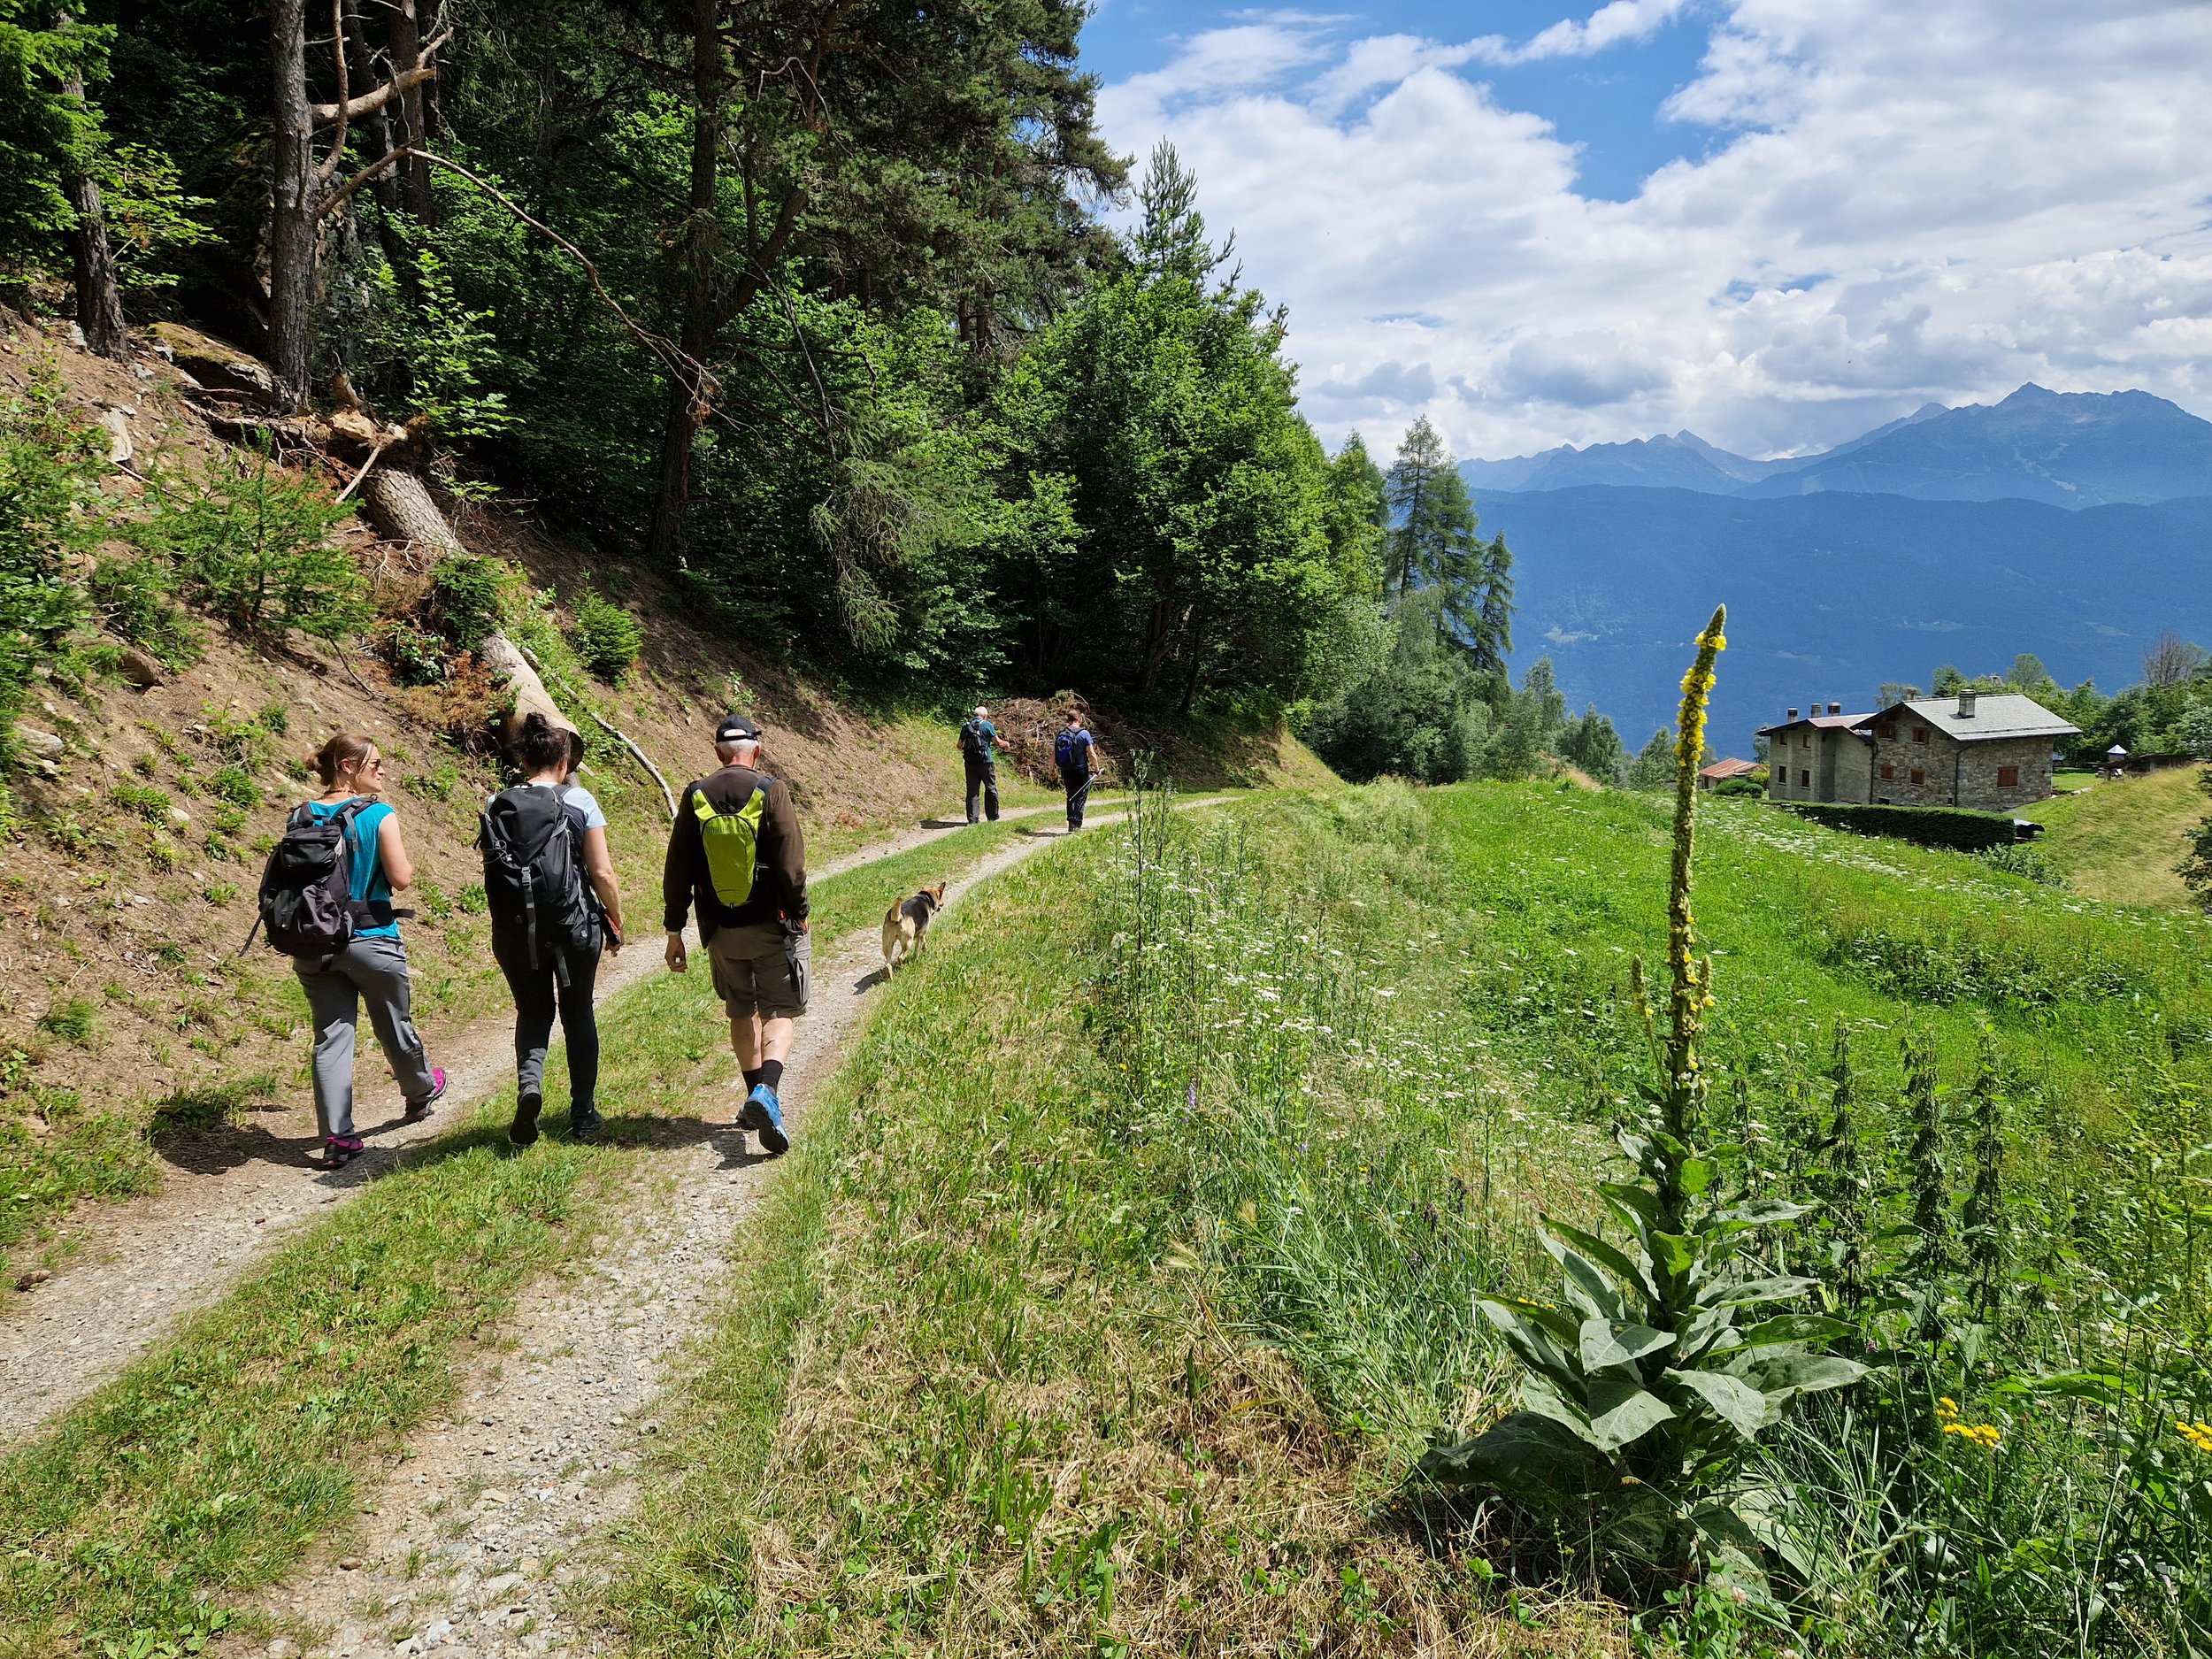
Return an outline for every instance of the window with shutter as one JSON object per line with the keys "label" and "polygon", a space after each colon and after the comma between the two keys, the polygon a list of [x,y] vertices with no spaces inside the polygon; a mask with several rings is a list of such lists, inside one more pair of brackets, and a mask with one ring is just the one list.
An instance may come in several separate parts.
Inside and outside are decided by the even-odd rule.
{"label": "window with shutter", "polygon": [[1879,775],[1883,780],[1893,780],[1895,773],[1895,770],[1893,764],[1885,764],[1878,768]]}
{"label": "window with shutter", "polygon": [[1911,770],[1909,776],[1910,782],[1915,785],[1924,785],[1926,780],[1926,772],[1924,769],[1916,768]]}
{"label": "window with shutter", "polygon": [[1997,786],[2001,788],[2017,787],[2019,781],[2019,768],[2016,765],[1999,767],[1997,776]]}

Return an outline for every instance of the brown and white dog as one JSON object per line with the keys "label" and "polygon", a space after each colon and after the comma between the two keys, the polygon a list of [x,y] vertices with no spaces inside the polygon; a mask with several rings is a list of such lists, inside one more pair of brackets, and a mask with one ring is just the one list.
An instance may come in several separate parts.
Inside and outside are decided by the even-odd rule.
{"label": "brown and white dog", "polygon": [[893,905],[883,920],[881,938],[883,961],[887,975],[918,952],[932,918],[943,906],[946,886],[941,882],[933,887],[923,887],[915,895]]}

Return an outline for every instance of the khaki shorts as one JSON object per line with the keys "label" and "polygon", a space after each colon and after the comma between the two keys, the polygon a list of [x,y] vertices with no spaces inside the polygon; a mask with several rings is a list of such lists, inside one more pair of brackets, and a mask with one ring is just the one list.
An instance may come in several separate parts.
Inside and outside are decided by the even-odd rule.
{"label": "khaki shorts", "polygon": [[810,937],[804,933],[788,935],[781,923],[719,928],[707,943],[714,987],[732,1018],[794,1018],[806,1014],[810,977]]}

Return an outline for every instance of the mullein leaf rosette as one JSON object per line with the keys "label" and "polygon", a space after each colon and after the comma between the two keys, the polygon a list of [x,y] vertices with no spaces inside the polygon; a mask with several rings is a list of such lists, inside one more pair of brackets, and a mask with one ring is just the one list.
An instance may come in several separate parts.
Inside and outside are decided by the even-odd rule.
{"label": "mullein leaf rosette", "polygon": [[1632,983],[1654,1043],[1660,1079],[1644,1089],[1644,1121],[1617,1136],[1637,1179],[1600,1184],[1604,1210],[1624,1236],[1618,1243],[1548,1217],[1540,1237],[1561,1272],[1559,1304],[1497,1295],[1479,1304],[1521,1366],[1520,1409],[1474,1439],[1430,1451],[1417,1475],[1442,1487],[1489,1489],[1529,1507],[1594,1521],[1614,1551],[1670,1571],[1694,1563],[1762,1588],[1761,1550],[1797,1563],[1763,1492],[1743,1479],[1744,1454],[1797,1396],[1851,1385],[1866,1368],[1821,1350],[1852,1327],[1796,1308],[1818,1286],[1812,1278],[1761,1272],[1742,1252],[1749,1234],[1804,1216],[1812,1206],[1773,1196],[1723,1203],[1715,1193],[1723,1158],[1701,1146],[1709,1083],[1699,1049],[1713,980],[1710,959],[1697,955],[1691,902],[1697,771],[1725,610],[1716,610],[1682,685],[1669,911],[1669,990],[1663,1026],[1652,1014],[1639,964]]}

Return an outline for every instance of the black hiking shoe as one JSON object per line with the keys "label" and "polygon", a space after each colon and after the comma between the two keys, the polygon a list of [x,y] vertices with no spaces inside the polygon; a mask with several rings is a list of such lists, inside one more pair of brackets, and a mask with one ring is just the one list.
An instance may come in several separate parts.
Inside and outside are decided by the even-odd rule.
{"label": "black hiking shoe", "polygon": [[326,1139],[321,1158],[316,1162],[316,1167],[326,1171],[342,1169],[365,1154],[365,1147],[361,1138],[332,1136]]}
{"label": "black hiking shoe", "polygon": [[534,1143],[539,1137],[538,1121],[542,1107],[542,1096],[535,1092],[518,1095],[517,1109],[509,1133],[510,1143],[518,1148],[526,1148]]}
{"label": "black hiking shoe", "polygon": [[587,1143],[595,1141],[605,1126],[605,1119],[595,1106],[588,1105],[572,1110],[569,1133],[571,1140]]}

